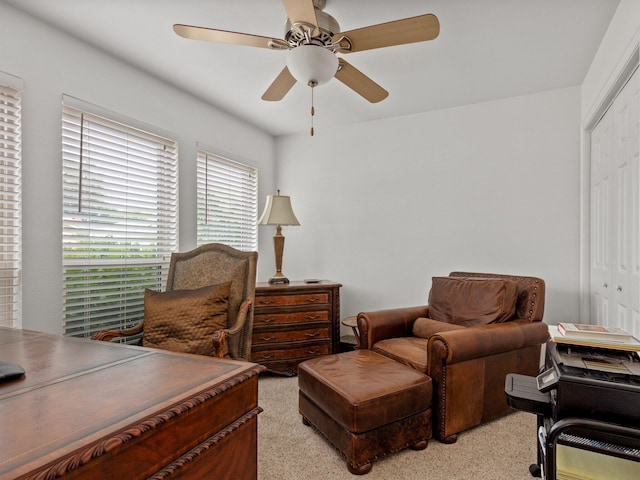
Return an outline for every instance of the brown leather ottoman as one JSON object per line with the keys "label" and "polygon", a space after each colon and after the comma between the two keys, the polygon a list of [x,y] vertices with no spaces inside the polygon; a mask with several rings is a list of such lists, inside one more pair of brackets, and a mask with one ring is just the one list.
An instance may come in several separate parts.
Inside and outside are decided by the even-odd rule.
{"label": "brown leather ottoman", "polygon": [[354,474],[365,474],[369,472],[375,459],[408,447],[417,450],[425,449],[432,433],[431,412],[432,386],[430,377],[400,363],[368,350],[356,350],[351,352],[322,356],[300,363],[298,373],[299,395],[299,410],[306,425],[311,425],[327,438],[345,457],[349,471]]}

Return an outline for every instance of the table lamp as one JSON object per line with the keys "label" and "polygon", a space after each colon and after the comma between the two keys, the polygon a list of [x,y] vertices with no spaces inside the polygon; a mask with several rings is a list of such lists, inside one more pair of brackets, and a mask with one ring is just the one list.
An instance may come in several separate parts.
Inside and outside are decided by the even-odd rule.
{"label": "table lamp", "polygon": [[290,197],[280,195],[279,189],[276,196],[268,194],[264,210],[258,222],[259,225],[276,225],[276,233],[273,238],[274,242],[276,269],[276,273],[269,281],[270,284],[289,283],[288,279],[282,272],[282,263],[285,237],[282,234],[281,226],[296,226],[300,225],[292,209]]}

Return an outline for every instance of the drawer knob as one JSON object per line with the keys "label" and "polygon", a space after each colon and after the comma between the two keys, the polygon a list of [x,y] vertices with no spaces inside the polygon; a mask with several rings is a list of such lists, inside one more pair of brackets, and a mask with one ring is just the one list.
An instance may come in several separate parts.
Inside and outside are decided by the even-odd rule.
{"label": "drawer knob", "polygon": [[306,333],[305,335],[310,338],[316,337],[316,336],[320,335],[320,332],[316,332],[312,333]]}
{"label": "drawer knob", "polygon": [[310,355],[315,355],[320,353],[320,350],[318,349],[311,349],[306,352]]}
{"label": "drawer knob", "polygon": [[276,320],[275,319],[274,317],[270,317],[268,318],[260,318],[259,317],[258,322],[263,323],[270,323]]}
{"label": "drawer knob", "polygon": [[316,302],[320,299],[317,297],[308,297],[307,300],[307,302],[312,303]]}
{"label": "drawer knob", "polygon": [[276,337],[274,336],[260,336],[259,339],[263,341],[270,341],[276,339]]}
{"label": "drawer knob", "polygon": [[320,318],[320,315],[306,315],[305,318],[307,320],[314,320]]}
{"label": "drawer knob", "polygon": [[269,360],[273,358],[274,358],[274,356],[273,354],[269,355],[265,354],[261,354],[263,355],[259,355],[258,360]]}
{"label": "drawer knob", "polygon": [[261,305],[269,305],[274,303],[274,301],[272,300],[259,300],[258,304],[259,303]]}

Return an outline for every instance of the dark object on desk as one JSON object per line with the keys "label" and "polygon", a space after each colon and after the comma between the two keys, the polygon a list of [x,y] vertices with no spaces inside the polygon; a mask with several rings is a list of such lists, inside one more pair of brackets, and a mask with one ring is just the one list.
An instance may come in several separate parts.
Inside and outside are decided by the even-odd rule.
{"label": "dark object on desk", "polygon": [[25,370],[18,364],[0,361],[0,382],[7,381],[18,378],[25,375]]}

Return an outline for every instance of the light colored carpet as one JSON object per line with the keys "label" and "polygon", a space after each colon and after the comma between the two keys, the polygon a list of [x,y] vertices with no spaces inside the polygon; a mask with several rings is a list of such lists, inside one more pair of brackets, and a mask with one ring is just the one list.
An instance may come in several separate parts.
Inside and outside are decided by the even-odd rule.
{"label": "light colored carpet", "polygon": [[258,480],[331,480],[355,478],[370,480],[482,480],[532,480],[528,470],[530,464],[536,462],[536,422],[535,415],[523,412],[518,412],[460,434],[455,444],[446,445],[432,439],[426,449],[421,451],[406,450],[387,456],[373,464],[371,472],[361,477],[350,474],[342,457],[329,443],[312,428],[303,425],[298,410],[297,377],[287,378],[266,376],[259,379],[259,404],[265,410],[258,416]]}

